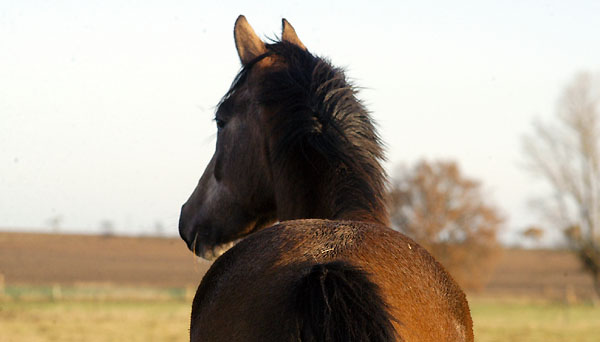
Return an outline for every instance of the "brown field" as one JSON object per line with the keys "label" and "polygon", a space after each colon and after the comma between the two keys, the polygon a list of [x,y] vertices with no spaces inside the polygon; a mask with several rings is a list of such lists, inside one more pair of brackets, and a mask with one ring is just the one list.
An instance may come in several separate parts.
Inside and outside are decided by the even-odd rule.
{"label": "brown field", "polygon": [[[0,233],[0,277],[4,277],[5,285],[49,285],[56,284],[69,286],[81,284],[107,284],[135,286],[170,287],[188,287],[197,285],[210,264],[193,257],[187,250],[183,242],[175,238],[105,237],[97,236],[16,233]],[[504,251],[487,286],[476,295],[510,297],[527,297],[561,299],[590,299],[593,295],[591,280],[581,269],[576,258],[566,251],[509,249]]]}
{"label": "brown field", "polygon": [[172,238],[120,237],[111,237],[76,235],[13,233],[0,233],[0,271],[7,285],[50,285],[107,284],[140,286],[181,287],[197,285],[210,264],[193,257],[181,240]]}
{"label": "brown field", "polygon": [[507,249],[503,253],[489,281],[481,294],[497,297],[511,297],[548,299],[569,301],[594,299],[595,295],[592,280],[582,269],[576,257],[568,251],[560,250],[537,250]]}

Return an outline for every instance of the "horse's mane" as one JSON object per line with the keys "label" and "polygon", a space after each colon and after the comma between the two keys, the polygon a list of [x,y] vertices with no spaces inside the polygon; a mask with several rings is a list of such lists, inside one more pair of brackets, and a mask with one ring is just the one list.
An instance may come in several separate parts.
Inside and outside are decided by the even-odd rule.
{"label": "horse's mane", "polygon": [[356,96],[357,90],[348,82],[342,69],[334,67],[327,60],[313,55],[309,52],[291,43],[282,41],[267,44],[267,53],[258,57],[243,67],[224,99],[228,97],[244,83],[252,67],[265,57],[275,55],[281,57],[285,66],[267,74],[261,82],[258,100],[263,105],[279,109],[279,113],[272,116],[272,128],[278,140],[274,145],[273,157],[276,163],[293,168],[304,167],[310,169],[302,171],[317,175],[327,183],[328,191],[327,197],[332,198],[331,206],[334,218],[343,211],[358,211],[366,213],[385,213],[385,196],[386,174],[381,165],[384,155],[381,141],[368,111]]}

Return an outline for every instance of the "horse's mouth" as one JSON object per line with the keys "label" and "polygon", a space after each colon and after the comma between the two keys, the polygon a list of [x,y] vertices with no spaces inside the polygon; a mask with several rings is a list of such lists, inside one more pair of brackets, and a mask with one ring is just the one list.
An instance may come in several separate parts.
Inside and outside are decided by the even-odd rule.
{"label": "horse's mouth", "polygon": [[207,245],[195,240],[192,245],[192,252],[199,257],[204,259],[208,261],[213,261],[226,252],[238,242],[239,240],[232,241],[220,244],[212,245]]}
{"label": "horse's mouth", "polygon": [[249,235],[267,226],[269,226],[275,221],[272,219],[258,219],[247,225],[247,227],[235,240],[223,243],[213,244],[201,241],[201,234],[196,233],[194,239],[190,245],[187,245],[193,253],[199,257],[212,262],[226,252],[244,238]]}

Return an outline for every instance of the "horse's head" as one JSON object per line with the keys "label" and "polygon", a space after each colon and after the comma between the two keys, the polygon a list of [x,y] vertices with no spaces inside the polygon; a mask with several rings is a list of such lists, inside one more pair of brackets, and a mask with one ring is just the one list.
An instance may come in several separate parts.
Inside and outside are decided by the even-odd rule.
{"label": "horse's head", "polygon": [[193,193],[182,209],[179,228],[182,237],[196,254],[205,258],[217,257],[236,241],[279,220],[310,218],[368,221],[386,224],[388,220],[385,205],[385,174],[380,163],[383,153],[376,130],[368,112],[356,97],[354,88],[347,82],[343,71],[330,65],[327,61],[308,52],[289,23],[284,19],[281,40],[267,45],[257,36],[244,17],[240,16],[236,22],[234,31],[237,50],[243,67],[218,106],[215,119],[218,131],[215,153]]}
{"label": "horse's head", "polygon": [[[269,166],[269,135],[264,128],[267,118],[272,111],[273,105],[266,105],[257,100],[265,74],[283,67],[282,61],[276,56],[268,53],[267,45],[258,37],[244,17],[240,16],[235,23],[234,34],[236,46],[243,68],[230,90],[224,97],[218,107],[215,119],[218,132],[215,152],[192,195],[182,207],[179,225],[180,234],[192,251],[199,256],[208,259],[216,258],[230,247],[235,241],[276,221],[276,211],[274,189],[271,170]],[[293,29],[284,18],[282,40],[304,48]]]}

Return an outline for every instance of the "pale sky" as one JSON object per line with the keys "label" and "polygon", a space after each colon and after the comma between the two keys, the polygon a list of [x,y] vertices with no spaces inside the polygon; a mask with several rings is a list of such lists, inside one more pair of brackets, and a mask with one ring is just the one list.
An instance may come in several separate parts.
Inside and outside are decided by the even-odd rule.
{"label": "pale sky", "polygon": [[267,1],[257,2],[210,1],[0,1],[0,230],[48,230],[48,218],[62,216],[61,230],[69,232],[98,232],[101,220],[112,220],[118,233],[152,233],[156,222],[161,222],[167,234],[176,235],[179,209],[193,189],[213,151],[215,139],[214,108],[240,68],[231,33],[236,16],[244,14],[260,36],[273,38],[280,33],[281,17],[287,18],[310,51],[346,68],[348,76],[364,89],[360,95],[372,112],[388,149],[387,168],[392,175],[397,164],[412,164],[421,158],[456,160],[465,174],[482,182],[487,196],[507,216],[505,238],[539,219],[527,202],[543,193],[543,185],[523,169],[520,138],[530,130],[534,117],[547,120],[554,115],[557,100],[566,85],[579,70],[600,71],[600,1],[384,1]]}

